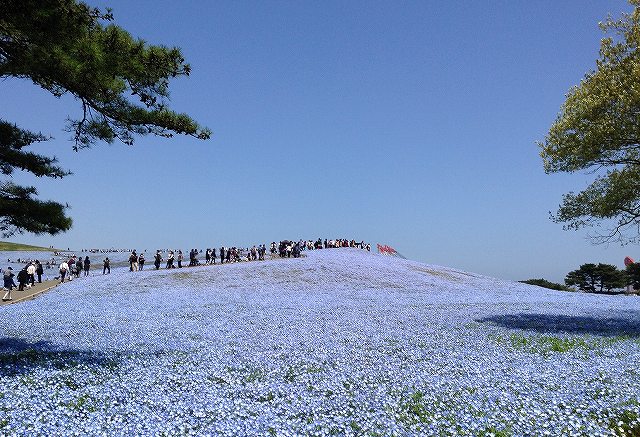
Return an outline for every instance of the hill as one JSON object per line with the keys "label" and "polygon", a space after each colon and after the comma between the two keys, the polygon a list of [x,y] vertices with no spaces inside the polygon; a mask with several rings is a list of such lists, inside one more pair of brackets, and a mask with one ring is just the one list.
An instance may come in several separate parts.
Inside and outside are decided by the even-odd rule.
{"label": "hill", "polygon": [[7,412],[0,423],[0,434],[65,435],[157,434],[210,435],[610,435],[640,431],[640,380],[636,371],[640,356],[640,298],[561,292],[442,267],[378,255],[355,249],[326,249],[304,253],[307,257],[133,273],[122,267],[105,276],[98,273],[66,283],[32,301],[0,307],[3,332],[0,347],[0,410]]}
{"label": "hill", "polygon": [[44,251],[53,252],[59,249],[48,248],[37,246],[21,244],[8,242],[4,241],[0,241],[0,251]]}

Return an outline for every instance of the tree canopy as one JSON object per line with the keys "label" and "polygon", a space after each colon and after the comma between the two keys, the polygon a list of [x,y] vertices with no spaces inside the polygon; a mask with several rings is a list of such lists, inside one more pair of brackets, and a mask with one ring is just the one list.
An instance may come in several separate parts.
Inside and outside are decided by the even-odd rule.
{"label": "tree canopy", "polygon": [[628,282],[632,285],[634,290],[640,290],[640,263],[630,263],[626,268],[626,273],[628,278]]}
{"label": "tree canopy", "polygon": [[[88,147],[101,140],[111,144],[116,140],[128,145],[133,144],[136,136],[149,134],[167,137],[180,134],[208,140],[211,131],[200,126],[186,114],[177,113],[167,108],[170,78],[189,75],[190,69],[179,49],[150,45],[143,40],[135,39],[125,30],[113,24],[111,10],[102,11],[75,0],[3,0],[0,15],[0,78],[26,78],[57,97],[67,94],[74,96],[81,104],[80,116],[69,121],[67,130],[72,133],[74,150]],[[19,186],[8,180],[15,170],[20,169],[41,177],[62,178],[70,173],[56,165],[56,159],[24,150],[31,144],[51,139],[41,133],[32,132],[0,118],[0,170],[6,179],[0,185],[0,232],[6,237],[18,232],[47,233],[53,234],[70,229],[72,222],[65,212],[68,206],[52,201],[38,200],[36,188]]]}
{"label": "tree canopy", "polygon": [[591,263],[580,265],[580,269],[570,272],[566,275],[565,282],[566,286],[577,286],[580,290],[590,292],[597,292],[601,293],[624,287],[627,282],[627,276],[625,271],[618,270],[616,266],[612,265],[599,263],[598,265]]}
{"label": "tree canopy", "polygon": [[638,241],[640,232],[640,0],[629,0],[635,9],[618,20],[610,17],[599,25],[608,36],[601,40],[600,54],[595,70],[587,73],[578,86],[573,87],[569,92],[559,114],[540,147],[546,173],[588,171],[596,175],[595,180],[582,192],[565,194],[557,213],[552,217],[556,222],[563,223],[568,230],[612,222],[610,228],[593,236],[596,242],[618,241],[624,243]]}

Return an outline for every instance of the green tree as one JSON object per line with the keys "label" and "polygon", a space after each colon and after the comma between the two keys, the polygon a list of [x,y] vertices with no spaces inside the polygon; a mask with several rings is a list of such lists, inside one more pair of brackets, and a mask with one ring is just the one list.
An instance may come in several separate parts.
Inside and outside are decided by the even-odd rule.
{"label": "green tree", "polygon": [[568,273],[565,278],[565,284],[568,286],[577,286],[579,290],[583,291],[596,292],[596,276],[595,274],[596,268],[595,264],[590,263],[581,265],[579,269]]}
{"label": "green tree", "polygon": [[577,286],[580,290],[590,292],[610,292],[614,289],[623,288],[627,282],[627,276],[625,271],[619,271],[615,265],[586,263],[580,266],[579,269],[568,273],[565,279],[566,286]]}
{"label": "green tree", "polygon": [[[190,69],[179,49],[150,45],[134,38],[126,31],[111,23],[113,17],[110,10],[103,11],[74,0],[3,0],[0,11],[0,79],[16,78],[29,80],[57,97],[67,94],[75,97],[81,104],[80,118],[70,120],[67,129],[72,133],[75,151],[101,141],[111,143],[118,140],[127,145],[133,144],[135,136],[148,134],[170,137],[174,134],[188,135],[201,139],[208,139],[211,131],[200,126],[186,114],[176,113],[167,107],[170,78],[189,75]],[[61,178],[70,174],[56,165],[56,159],[24,150],[36,142],[48,140],[48,136],[23,129],[8,121],[0,119],[0,169],[6,180],[0,184],[0,232],[6,237],[18,232],[47,233],[53,234],[68,230],[73,222],[64,212],[68,206],[52,201],[38,200],[36,188],[18,186],[8,179],[17,168],[40,177]]]}
{"label": "green tree", "polygon": [[565,194],[557,213],[551,217],[554,221],[565,224],[565,229],[576,229],[588,226],[606,224],[608,229],[593,236],[595,242],[618,241],[624,243],[637,241],[640,234],[640,109],[640,0],[629,0],[634,7],[631,13],[623,14],[621,20],[615,20],[610,17],[600,25],[607,36],[601,40],[600,56],[596,63],[596,69],[587,73],[578,86],[573,87],[569,92],[559,114],[540,147],[546,173],[588,171],[596,175],[595,180],[581,192]]}
{"label": "green tree", "polygon": [[626,266],[626,271],[627,275],[629,284],[633,285],[634,290],[640,290],[640,263],[632,263]]}

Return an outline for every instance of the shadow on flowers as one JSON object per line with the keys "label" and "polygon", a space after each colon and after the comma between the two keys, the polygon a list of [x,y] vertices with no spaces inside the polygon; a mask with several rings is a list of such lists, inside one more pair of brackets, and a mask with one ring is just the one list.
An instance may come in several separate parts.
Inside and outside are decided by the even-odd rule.
{"label": "shadow on flowers", "polygon": [[98,352],[88,350],[60,349],[50,342],[46,341],[34,342],[28,342],[22,339],[12,338],[0,338],[0,375],[13,375],[29,373],[39,368],[56,369],[69,369],[79,366],[100,367],[114,370],[119,366],[119,362]]}
{"label": "shadow on flowers", "polygon": [[496,315],[475,320],[480,323],[489,323],[508,328],[535,331],[541,333],[557,333],[588,334],[602,336],[619,336],[640,337],[640,314],[630,313],[628,318],[614,317],[576,316],[563,315],[518,313],[514,314]]}

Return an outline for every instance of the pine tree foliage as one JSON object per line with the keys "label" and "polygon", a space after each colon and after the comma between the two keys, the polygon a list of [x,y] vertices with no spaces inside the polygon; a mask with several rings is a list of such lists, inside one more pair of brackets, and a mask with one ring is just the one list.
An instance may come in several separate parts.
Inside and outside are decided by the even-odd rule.
{"label": "pine tree foliage", "polygon": [[564,223],[567,230],[613,222],[612,228],[594,235],[595,242],[618,241],[624,243],[637,241],[640,233],[640,0],[629,0],[634,7],[633,11],[616,20],[610,17],[600,25],[608,36],[601,40],[600,55],[595,70],[587,73],[579,85],[570,90],[558,116],[540,147],[546,173],[588,171],[596,175],[595,179],[583,192],[566,194],[557,212],[553,217],[556,222]]}
{"label": "pine tree foliage", "polygon": [[628,283],[633,286],[634,290],[640,290],[640,263],[632,263],[626,266],[626,272],[628,279]]}
{"label": "pine tree foliage", "polygon": [[[3,0],[0,10],[0,78],[20,78],[29,80],[57,97],[73,95],[81,105],[80,117],[70,120],[67,128],[73,136],[75,150],[88,147],[99,141],[110,143],[118,140],[127,145],[133,144],[136,136],[149,134],[170,137],[177,133],[201,139],[208,139],[211,131],[200,126],[186,114],[176,113],[168,108],[169,80],[179,76],[189,76],[190,70],[179,49],[150,45],[143,40],[135,39],[126,31],[112,23],[113,17],[110,10],[104,12],[73,0]],[[71,220],[65,216],[66,206],[55,202],[43,202],[36,199],[37,191],[32,187],[19,187],[7,180],[0,189],[0,230],[4,236],[23,231],[53,234],[70,229]],[[25,130],[0,118],[0,171],[8,178],[16,168],[41,176],[59,178],[70,174],[56,165],[57,160],[23,150],[33,143],[48,140],[46,136]]]}
{"label": "pine tree foliage", "polygon": [[[65,216],[65,206],[52,201],[41,201],[35,198],[37,191],[34,187],[21,187],[9,181],[0,183],[0,231],[3,236],[9,236],[17,232],[27,231],[36,234],[48,233],[52,234],[70,229],[72,223],[71,219]],[[44,176],[55,178],[62,178],[70,173],[57,166],[55,158],[51,158],[22,150],[33,143],[48,140],[45,136],[20,129],[16,125],[0,120],[0,170],[4,176],[10,176],[17,169],[29,172],[39,177]]]}
{"label": "pine tree foliage", "polygon": [[628,279],[625,271],[618,270],[616,266],[612,265],[599,263],[599,264],[588,263],[580,266],[580,269],[570,272],[566,275],[565,282],[566,286],[576,286],[582,291],[603,293],[624,287],[627,283]]}

